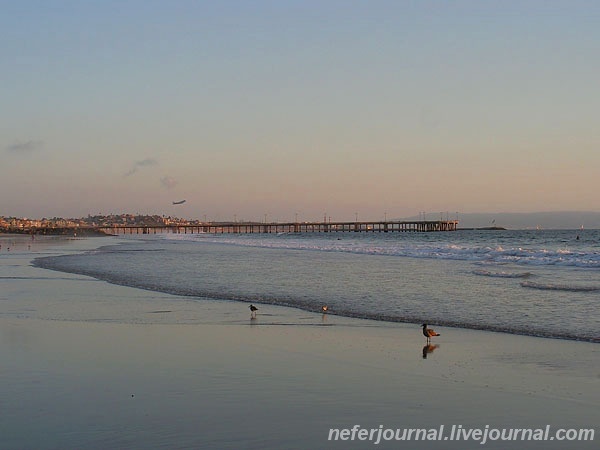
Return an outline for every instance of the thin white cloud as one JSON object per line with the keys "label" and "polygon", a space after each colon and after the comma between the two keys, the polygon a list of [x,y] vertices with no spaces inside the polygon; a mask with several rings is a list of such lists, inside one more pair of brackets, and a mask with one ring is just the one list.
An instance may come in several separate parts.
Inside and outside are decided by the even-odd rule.
{"label": "thin white cloud", "polygon": [[133,167],[123,176],[127,177],[130,176],[134,174],[141,168],[158,165],[158,161],[154,159],[150,158],[146,158],[146,159],[139,161],[134,162]]}
{"label": "thin white cloud", "polygon": [[166,176],[161,178],[160,183],[161,181],[161,186],[166,189],[171,189],[175,187],[178,183],[175,179],[169,176]]}
{"label": "thin white cloud", "polygon": [[10,153],[17,154],[27,154],[32,153],[40,149],[43,145],[43,141],[39,141],[29,140],[30,141],[13,144],[6,147],[6,151]]}

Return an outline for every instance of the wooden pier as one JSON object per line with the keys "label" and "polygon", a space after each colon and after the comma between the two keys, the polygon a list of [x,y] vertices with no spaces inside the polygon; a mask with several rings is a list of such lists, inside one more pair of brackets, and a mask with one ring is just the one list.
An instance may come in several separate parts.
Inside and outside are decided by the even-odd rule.
{"label": "wooden pier", "polygon": [[162,233],[191,234],[197,233],[218,234],[244,234],[267,233],[285,233],[368,232],[426,232],[457,231],[458,221],[445,221],[395,221],[373,222],[306,222],[276,223],[214,222],[192,225],[170,225],[154,226],[132,225],[115,225],[104,227],[97,227],[98,231],[113,235],[126,234],[158,234]]}

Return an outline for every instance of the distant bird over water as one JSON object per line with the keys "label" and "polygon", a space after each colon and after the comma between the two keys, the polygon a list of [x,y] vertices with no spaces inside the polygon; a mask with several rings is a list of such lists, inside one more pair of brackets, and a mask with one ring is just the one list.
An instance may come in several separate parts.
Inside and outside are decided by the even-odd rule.
{"label": "distant bird over water", "polygon": [[321,308],[321,310],[324,314],[325,313],[328,311],[328,307],[327,305],[323,305]]}
{"label": "distant bird over water", "polygon": [[427,339],[427,341],[429,344],[431,337],[437,336],[440,336],[440,334],[431,329],[427,327],[427,324],[423,324],[422,326],[423,330],[423,334]]}
{"label": "distant bird over water", "polygon": [[249,307],[249,308],[251,311],[251,313],[252,317],[256,317],[256,312],[258,309],[257,307],[252,304]]}

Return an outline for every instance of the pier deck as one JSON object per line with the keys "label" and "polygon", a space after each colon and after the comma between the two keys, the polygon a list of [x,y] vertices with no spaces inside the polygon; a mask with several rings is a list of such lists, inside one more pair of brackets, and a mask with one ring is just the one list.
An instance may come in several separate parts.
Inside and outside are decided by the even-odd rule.
{"label": "pier deck", "polygon": [[459,221],[449,221],[396,221],[374,222],[303,222],[281,223],[253,223],[231,222],[214,222],[195,225],[175,225],[153,226],[129,225],[116,225],[108,227],[98,227],[98,230],[110,234],[133,234],[186,233],[239,234],[266,233],[310,233],[333,232],[423,232],[456,231]]}

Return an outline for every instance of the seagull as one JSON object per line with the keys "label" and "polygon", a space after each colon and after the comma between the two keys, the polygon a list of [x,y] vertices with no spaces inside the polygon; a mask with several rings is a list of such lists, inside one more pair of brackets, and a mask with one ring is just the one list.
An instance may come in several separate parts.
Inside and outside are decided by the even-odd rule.
{"label": "seagull", "polygon": [[423,334],[427,339],[427,341],[429,344],[431,337],[437,336],[440,336],[440,334],[431,329],[427,328],[427,324],[424,324],[422,325],[423,329]]}
{"label": "seagull", "polygon": [[251,311],[252,316],[255,317],[256,315],[256,311],[259,309],[252,304],[249,306],[249,308]]}

